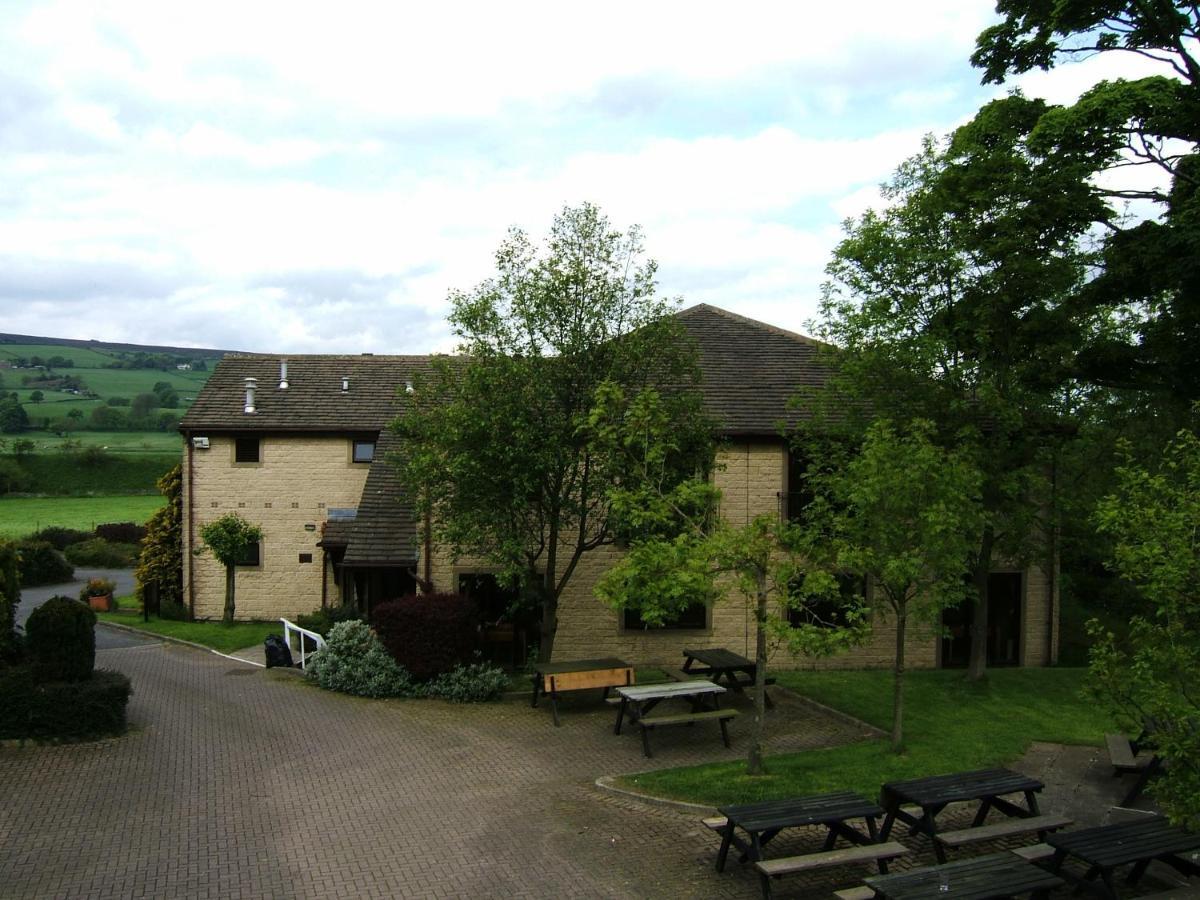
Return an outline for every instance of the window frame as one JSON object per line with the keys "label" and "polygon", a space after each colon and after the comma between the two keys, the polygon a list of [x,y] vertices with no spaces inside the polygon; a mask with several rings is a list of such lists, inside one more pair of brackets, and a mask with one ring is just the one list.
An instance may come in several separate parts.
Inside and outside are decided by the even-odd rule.
{"label": "window frame", "polygon": [[[351,438],[350,443],[350,460],[352,464],[359,465],[369,465],[374,462],[376,454],[378,441],[374,438]],[[358,450],[360,445],[370,445],[370,458],[366,459],[358,459]]]}
{"label": "window frame", "polygon": [[[238,466],[249,467],[262,465],[263,459],[263,442],[261,437],[249,435],[233,437],[233,465]],[[240,458],[242,445],[254,441],[255,456],[253,460]]]}
{"label": "window frame", "polygon": [[253,562],[245,561],[250,558],[249,553],[244,557],[239,558],[234,564],[235,568],[257,568],[261,569],[263,565],[263,552],[262,547],[263,541],[261,539],[252,543],[248,549],[253,549]]}
{"label": "window frame", "polygon": [[[667,622],[661,625],[649,626],[640,623],[640,614],[637,609],[626,608],[619,611],[620,634],[677,634],[682,632],[703,633],[710,633],[712,629],[712,604],[702,601],[690,605],[689,610],[702,605],[704,612],[704,620],[702,625],[689,624],[678,624],[678,620],[674,622]],[[630,616],[636,616],[638,621],[634,625],[630,623]],[[685,610],[684,617],[688,614]]]}

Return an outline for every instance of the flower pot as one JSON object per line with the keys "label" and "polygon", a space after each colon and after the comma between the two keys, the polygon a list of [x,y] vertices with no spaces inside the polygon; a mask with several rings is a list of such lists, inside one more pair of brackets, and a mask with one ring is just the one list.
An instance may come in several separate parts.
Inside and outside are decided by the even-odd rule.
{"label": "flower pot", "polygon": [[105,594],[103,595],[93,595],[88,597],[89,606],[92,610],[100,612],[107,612],[111,610],[112,604],[112,594]]}

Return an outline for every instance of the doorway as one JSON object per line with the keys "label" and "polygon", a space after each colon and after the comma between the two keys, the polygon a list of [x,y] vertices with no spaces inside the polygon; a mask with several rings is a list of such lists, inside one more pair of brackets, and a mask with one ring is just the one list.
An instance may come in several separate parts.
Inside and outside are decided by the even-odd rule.
{"label": "doorway", "polygon": [[[1021,659],[1021,629],[1023,589],[1023,577],[1021,572],[1001,572],[988,575],[988,591],[987,666],[992,667],[1019,666]],[[943,623],[946,633],[941,642],[941,667],[946,668],[964,668],[968,665],[970,649],[970,631],[976,611],[976,603],[969,600],[959,606],[945,610],[943,614]]]}

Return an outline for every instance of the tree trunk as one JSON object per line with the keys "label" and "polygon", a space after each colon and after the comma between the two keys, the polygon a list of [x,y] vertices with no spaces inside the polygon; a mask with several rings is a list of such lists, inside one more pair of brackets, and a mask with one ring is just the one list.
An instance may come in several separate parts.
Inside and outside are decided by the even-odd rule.
{"label": "tree trunk", "polygon": [[232,565],[226,565],[225,592],[225,601],[223,615],[223,623],[230,624],[233,622],[235,613],[235,567]]}
{"label": "tree trunk", "polygon": [[540,629],[538,661],[546,664],[551,661],[557,624],[557,596],[554,591],[543,586],[542,609]]}
{"label": "tree trunk", "polygon": [[756,689],[754,695],[754,715],[751,741],[748,756],[748,775],[766,775],[766,770],[763,750],[765,727],[765,702],[767,659],[767,646],[766,623],[768,611],[767,604],[768,596],[765,572],[760,572],[757,579],[756,598]]}
{"label": "tree trunk", "polygon": [[988,591],[988,582],[991,566],[994,537],[993,528],[989,525],[984,528],[981,539],[979,552],[972,574],[972,584],[978,597],[976,604],[970,632],[971,636],[968,671],[968,681],[978,681],[986,676],[988,641],[988,618],[989,614]]}
{"label": "tree trunk", "polygon": [[907,601],[903,601],[898,605],[896,619],[896,647],[893,674],[894,674],[893,691],[893,715],[891,741],[893,752],[900,753],[903,749],[903,684],[905,669],[905,650],[907,615]]}

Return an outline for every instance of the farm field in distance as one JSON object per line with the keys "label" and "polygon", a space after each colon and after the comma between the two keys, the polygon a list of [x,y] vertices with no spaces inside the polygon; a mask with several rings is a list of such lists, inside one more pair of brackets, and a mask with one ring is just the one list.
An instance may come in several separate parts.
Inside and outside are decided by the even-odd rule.
{"label": "farm field in distance", "polygon": [[97,524],[117,522],[134,522],[142,524],[166,501],[161,495],[124,495],[120,496],[62,497],[0,497],[0,537],[10,538],[23,537],[48,526],[59,526],[91,531]]}

